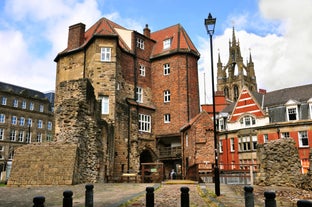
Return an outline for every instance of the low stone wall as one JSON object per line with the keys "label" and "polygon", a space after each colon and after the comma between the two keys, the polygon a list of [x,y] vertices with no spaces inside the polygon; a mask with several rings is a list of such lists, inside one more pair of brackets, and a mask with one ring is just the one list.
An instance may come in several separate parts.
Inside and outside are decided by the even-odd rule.
{"label": "low stone wall", "polygon": [[40,185],[71,185],[73,181],[73,177],[75,173],[76,157],[77,147],[75,144],[53,143],[38,143],[34,144],[30,144],[16,149],[10,177],[8,182],[8,186],[17,186]]}
{"label": "low stone wall", "polygon": [[263,144],[259,144],[257,150],[257,155],[258,163],[260,163],[260,168],[256,178],[256,184],[261,185],[266,185],[289,186],[296,187],[300,186],[302,176],[301,171],[301,165],[297,148],[293,139],[279,139]]}

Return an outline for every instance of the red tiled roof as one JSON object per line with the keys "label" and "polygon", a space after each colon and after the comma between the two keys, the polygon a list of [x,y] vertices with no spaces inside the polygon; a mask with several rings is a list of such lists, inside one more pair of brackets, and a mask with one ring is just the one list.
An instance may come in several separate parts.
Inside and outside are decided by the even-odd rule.
{"label": "red tiled roof", "polygon": [[[197,55],[199,56],[199,53],[189,37],[183,27],[179,24],[154,32],[151,33],[151,39],[152,39],[156,41],[151,57],[155,57],[173,52],[177,52],[184,51],[192,52]],[[171,38],[171,47],[168,49],[164,50],[163,47],[163,41],[170,38]]]}

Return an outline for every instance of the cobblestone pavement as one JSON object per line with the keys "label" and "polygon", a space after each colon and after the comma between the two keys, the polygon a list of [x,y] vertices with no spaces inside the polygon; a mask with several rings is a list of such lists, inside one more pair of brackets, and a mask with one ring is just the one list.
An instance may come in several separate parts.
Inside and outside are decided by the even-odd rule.
{"label": "cobblestone pavement", "polygon": [[[199,186],[200,185],[194,184],[164,184],[166,185],[161,185],[159,188],[154,191],[154,199],[155,207],[177,207],[181,206],[181,187],[188,187],[190,191],[189,190],[189,194],[190,206],[195,207],[202,207],[209,206],[208,201],[203,195]],[[141,195],[141,196],[133,200],[124,206],[129,207],[144,207],[145,205],[145,195]]]}

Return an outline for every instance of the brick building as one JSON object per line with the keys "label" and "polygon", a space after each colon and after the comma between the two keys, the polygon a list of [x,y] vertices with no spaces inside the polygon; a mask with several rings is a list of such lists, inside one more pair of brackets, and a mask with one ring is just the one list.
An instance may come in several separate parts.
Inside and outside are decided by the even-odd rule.
{"label": "brick building", "polygon": [[312,84],[288,88],[267,92],[252,92],[246,87],[244,87],[237,101],[228,107],[224,109],[223,113],[228,113],[228,121],[225,129],[219,129],[219,139],[220,167],[226,170],[239,169],[249,169],[249,164],[257,164],[256,154],[257,144],[264,144],[277,139],[292,139],[295,141],[302,167],[301,172],[306,173],[309,168],[309,155],[312,144],[312,93]]}
{"label": "brick building", "polygon": [[[183,27],[179,24],[155,32],[151,32],[147,25],[142,34],[136,31],[127,29],[105,18],[101,18],[86,31],[84,24],[80,23],[69,27],[68,42],[67,48],[58,54],[55,59],[57,63],[56,82],[56,105],[62,101],[58,93],[60,85],[65,81],[77,80],[83,78],[89,79],[94,89],[96,98],[101,101],[102,108],[101,117],[105,123],[102,132],[102,141],[107,145],[104,153],[105,165],[105,175],[117,177],[126,172],[139,172],[140,164],[144,163],[160,161],[164,163],[167,170],[177,166],[181,165],[181,155],[180,128],[199,113],[199,98],[197,62],[200,55]],[[55,126],[56,139],[61,130],[59,126]]]}
{"label": "brick building", "polygon": [[54,136],[54,127],[53,104],[54,94],[53,92],[45,93],[30,89],[6,83],[0,82],[0,101],[1,99],[0,108],[0,172],[5,171],[5,164],[13,159],[15,149],[21,146],[31,143],[52,141]]}

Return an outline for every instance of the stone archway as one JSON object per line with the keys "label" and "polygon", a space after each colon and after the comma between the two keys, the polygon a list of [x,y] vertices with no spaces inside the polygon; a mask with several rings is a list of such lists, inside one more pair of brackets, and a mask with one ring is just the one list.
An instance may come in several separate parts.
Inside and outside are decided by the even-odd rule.
{"label": "stone archway", "polygon": [[142,163],[150,163],[154,162],[153,156],[150,150],[148,149],[143,150],[140,154],[140,166],[141,164]]}

